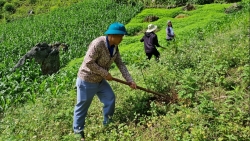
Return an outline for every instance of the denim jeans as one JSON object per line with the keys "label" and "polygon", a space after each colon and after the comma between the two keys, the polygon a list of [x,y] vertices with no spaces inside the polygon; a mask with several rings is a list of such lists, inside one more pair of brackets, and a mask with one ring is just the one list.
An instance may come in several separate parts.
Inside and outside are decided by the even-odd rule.
{"label": "denim jeans", "polygon": [[104,79],[99,83],[91,83],[84,81],[80,78],[77,78],[76,82],[77,92],[77,102],[74,109],[73,128],[73,129],[75,133],[79,133],[84,130],[85,120],[89,108],[94,96],[97,95],[100,101],[104,104],[103,109],[103,114],[104,118],[103,123],[104,125],[108,123],[109,119],[113,116],[114,112],[115,104],[115,97],[114,93],[112,89],[105,79]]}

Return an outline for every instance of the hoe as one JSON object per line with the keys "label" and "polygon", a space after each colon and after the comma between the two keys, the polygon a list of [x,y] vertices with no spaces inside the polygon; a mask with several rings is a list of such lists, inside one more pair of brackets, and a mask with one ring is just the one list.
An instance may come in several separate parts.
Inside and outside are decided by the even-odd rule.
{"label": "hoe", "polygon": [[[137,89],[143,90],[143,91],[151,93],[162,97],[168,97],[166,96],[168,95],[159,93],[146,89],[139,86],[137,86]],[[125,81],[115,78],[112,78],[112,80],[113,80],[120,83],[127,85],[129,85],[129,83]]]}

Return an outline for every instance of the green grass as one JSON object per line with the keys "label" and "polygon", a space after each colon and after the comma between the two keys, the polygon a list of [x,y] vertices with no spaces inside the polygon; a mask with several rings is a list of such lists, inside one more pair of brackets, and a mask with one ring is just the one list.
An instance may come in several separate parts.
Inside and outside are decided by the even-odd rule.
{"label": "green grass", "polygon": [[[88,46],[92,39],[103,34],[110,23],[117,21],[124,23],[128,22],[131,17],[141,10],[141,5],[133,6],[121,5],[114,3],[111,1],[86,1],[82,3],[75,4],[67,8],[62,8],[46,14],[26,18],[9,23],[0,25],[0,31],[1,33],[0,38],[1,42],[0,47],[1,52],[0,57],[1,63],[0,78],[1,96],[0,111],[2,111],[12,104],[19,103],[24,103],[24,102],[34,98],[36,93],[39,93],[39,85],[44,77],[40,75],[40,66],[33,61],[27,61],[23,67],[14,72],[10,71],[13,67],[23,55],[38,43],[44,42],[49,43],[61,42],[69,45],[69,52],[60,55],[61,63],[61,67],[63,67],[71,60],[83,56]],[[36,84],[35,88],[29,88],[30,84],[35,84]],[[126,17],[118,12],[127,13]],[[4,95],[3,93],[8,93],[8,95]],[[111,6],[113,9],[108,10]],[[105,14],[98,14],[100,13],[107,13]]]}
{"label": "green grass", "polygon": [[[106,128],[102,127],[102,105],[96,97],[91,105],[86,122],[86,140],[136,140],[140,141],[147,140],[158,141],[167,140],[172,141],[193,140],[197,141],[210,140],[222,141],[231,140],[245,141],[249,139],[250,126],[249,111],[249,47],[249,33],[247,32],[249,23],[248,7],[240,12],[227,15],[223,12],[224,8],[231,5],[212,4],[200,6],[196,11],[185,12],[189,17],[181,19],[175,19],[171,16],[182,12],[180,8],[170,10],[162,9],[144,9],[126,24],[127,28],[138,32],[137,36],[125,36],[120,48],[121,54],[136,83],[140,86],[165,94],[173,96],[177,94],[179,99],[171,103],[167,101],[155,100],[154,95],[138,90],[132,90],[128,87],[113,81],[109,82],[117,96],[116,107],[114,122]],[[29,80],[24,83],[30,83],[28,87],[34,96],[31,100],[10,106],[2,115],[0,122],[0,140],[60,140],[71,141],[79,139],[73,133],[72,129],[73,115],[73,110],[76,98],[75,81],[77,72],[84,55],[74,57],[55,75],[41,77],[32,84]],[[154,24],[158,25],[160,30],[156,34],[158,35],[160,44],[164,45],[167,49],[159,49],[161,56],[160,62],[156,64],[153,59],[149,62],[145,60],[143,44],[138,41],[143,35],[148,23],[140,22],[148,13],[161,17]],[[167,46],[165,39],[165,26],[168,19],[173,20],[174,30],[177,35],[176,42]],[[118,69],[114,66],[110,71],[114,77],[122,79]],[[36,70],[29,69],[26,73],[40,73]],[[16,73],[9,80],[18,77]],[[5,80],[3,84],[8,84]]]}
{"label": "green grass", "polygon": [[0,23],[6,23],[14,21],[18,19],[21,19],[29,16],[28,12],[31,10],[34,12],[34,15],[38,15],[50,12],[59,8],[66,7],[70,6],[76,3],[82,2],[84,0],[65,0],[61,1],[55,0],[11,0],[7,1],[3,0],[6,3],[12,4],[15,10],[14,12],[10,11],[6,11],[4,8],[4,6],[2,7],[0,7],[0,16],[1,14],[2,18],[0,18]]}

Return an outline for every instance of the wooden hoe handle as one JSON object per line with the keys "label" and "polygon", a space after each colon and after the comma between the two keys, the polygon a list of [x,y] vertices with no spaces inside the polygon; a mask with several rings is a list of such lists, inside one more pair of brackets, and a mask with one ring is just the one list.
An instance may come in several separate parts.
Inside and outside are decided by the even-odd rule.
{"label": "wooden hoe handle", "polygon": [[[144,88],[139,86],[137,86],[137,89],[143,90],[143,91],[151,93],[159,96],[166,97],[166,95],[164,94],[158,93]],[[127,82],[113,77],[112,80],[122,83],[126,85],[131,85]]]}

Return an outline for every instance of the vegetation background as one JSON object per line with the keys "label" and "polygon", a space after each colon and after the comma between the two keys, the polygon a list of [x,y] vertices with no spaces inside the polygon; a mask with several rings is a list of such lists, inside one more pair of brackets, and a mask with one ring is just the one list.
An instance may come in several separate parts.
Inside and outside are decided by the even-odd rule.
{"label": "vegetation background", "polygon": [[[77,72],[89,43],[95,38],[103,34],[111,22],[118,21],[124,23],[129,33],[124,39],[119,48],[123,59],[137,84],[148,89],[165,94],[168,98],[158,97],[140,90],[132,90],[122,84],[112,81],[110,83],[117,96],[116,111],[113,122],[106,128],[102,127],[102,104],[95,98],[90,108],[86,122],[86,140],[147,140],[158,141],[167,140],[172,141],[195,140],[200,141],[207,140],[226,141],[230,140],[247,141],[250,137],[250,102],[249,89],[250,85],[249,78],[250,71],[249,62],[249,0],[242,0],[233,5],[232,1],[219,1],[199,0],[195,1],[131,0],[67,0],[63,1],[53,0],[0,0],[0,81],[0,140],[8,141],[23,140],[60,140],[71,141],[76,140],[80,137],[73,134],[72,127],[73,110],[76,98],[75,81]],[[59,41],[69,45],[69,52],[60,54],[61,70],[57,73],[49,76],[41,75],[40,66],[32,60],[26,62],[24,66],[14,72],[10,70],[24,54],[37,43],[42,42],[53,43]],[[158,25],[157,34],[161,45],[166,48],[159,48],[161,59],[158,64],[154,60],[146,61],[142,43],[138,42],[150,23]],[[167,20],[172,20],[176,37],[176,41],[169,44],[165,41],[165,29]],[[111,68],[111,75],[123,79],[115,65]],[[195,9],[190,11],[182,10],[187,3],[193,4]],[[145,19],[150,16],[158,16],[158,20],[151,22],[145,22]]]}

